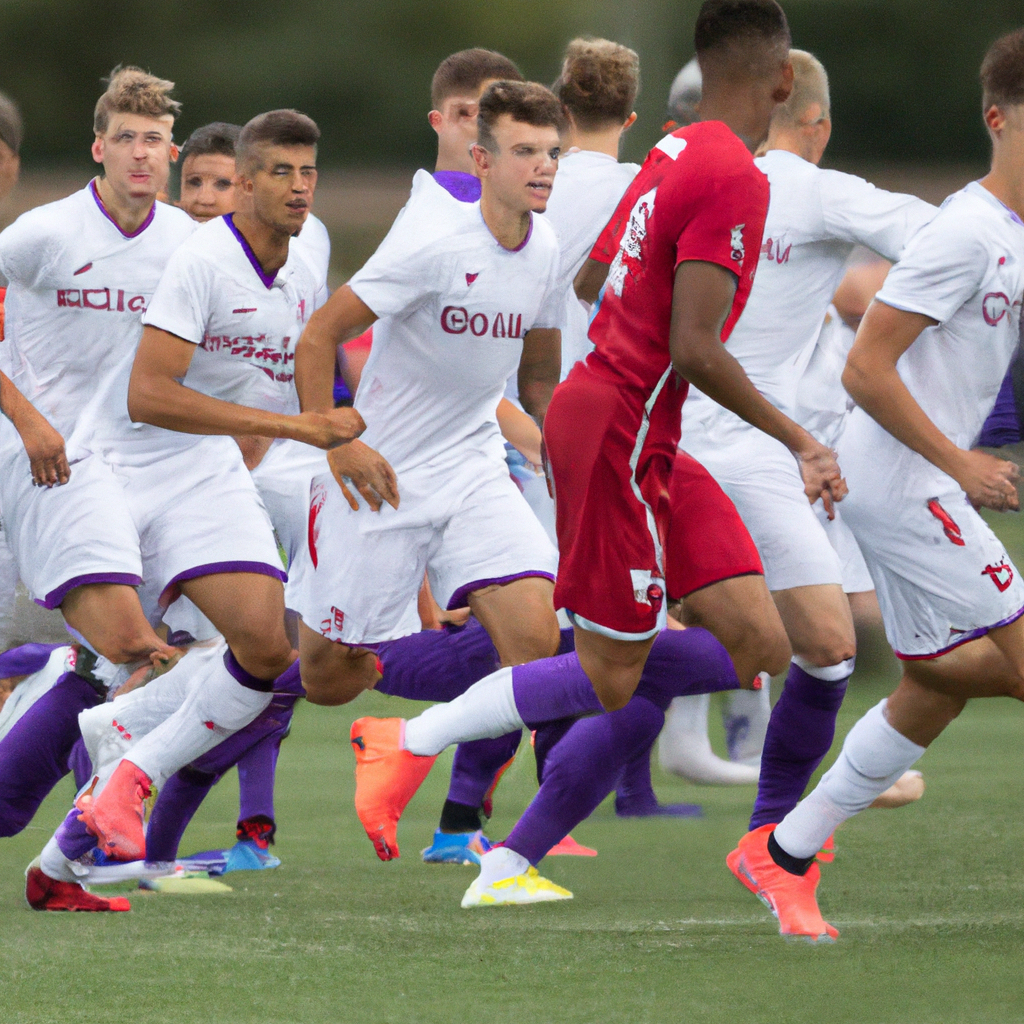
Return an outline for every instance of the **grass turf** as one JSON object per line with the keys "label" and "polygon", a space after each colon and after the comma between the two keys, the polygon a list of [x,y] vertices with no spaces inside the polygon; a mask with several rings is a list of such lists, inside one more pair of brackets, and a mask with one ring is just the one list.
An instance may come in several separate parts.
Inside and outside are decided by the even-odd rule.
{"label": "grass turf", "polygon": [[[923,759],[928,789],[921,803],[896,811],[869,811],[840,829],[836,862],[824,869],[820,898],[824,914],[843,931],[839,944],[818,948],[782,942],[770,914],[724,869],[724,856],[744,830],[753,790],[696,788],[654,771],[661,799],[703,803],[702,820],[617,820],[608,801],[573,834],[601,852],[597,859],[549,858],[541,871],[576,894],[571,904],[461,911],[458,903],[474,869],[421,864],[417,853],[430,839],[445,791],[450,757],[442,757],[400,825],[401,861],[378,863],[352,812],[352,759],[346,745],[348,725],[356,715],[409,713],[415,706],[371,693],[343,710],[300,706],[279,767],[277,871],[226,875],[233,893],[213,896],[135,893],[130,915],[33,914],[24,905],[22,871],[66,811],[71,783],[61,784],[23,835],[0,842],[0,1020],[5,1024],[264,1022],[268,1024],[365,1021],[387,1024],[477,1019],[565,1024],[669,1022],[928,1022],[1024,1021],[1024,993],[1017,964],[1024,939],[1024,888],[1016,854],[1022,846],[1019,706],[1007,700],[975,701]],[[237,786],[229,779],[215,790],[186,834],[182,852],[229,843],[237,811]],[[890,658],[864,657],[839,718],[838,736],[891,688],[897,670]],[[501,783],[491,835],[503,836],[533,792],[533,758],[526,751]],[[1020,566],[1019,525],[1003,519],[998,524]]]}

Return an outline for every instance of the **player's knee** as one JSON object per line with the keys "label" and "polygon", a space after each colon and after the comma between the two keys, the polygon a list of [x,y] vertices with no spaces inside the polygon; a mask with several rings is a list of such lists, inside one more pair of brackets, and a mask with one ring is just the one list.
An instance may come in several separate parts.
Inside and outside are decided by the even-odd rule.
{"label": "player's knee", "polygon": [[766,672],[770,675],[778,675],[786,670],[792,657],[792,650],[788,637],[781,625],[765,627],[757,635],[758,648],[761,652],[759,672]]}
{"label": "player's knee", "polygon": [[146,629],[133,628],[131,624],[119,624],[101,636],[90,639],[98,653],[114,664],[123,664],[147,658],[158,647],[150,630]]}
{"label": "player's knee", "polygon": [[814,666],[823,668],[833,666],[852,659],[856,656],[856,644],[855,637],[840,629],[820,631],[809,643],[802,644],[793,652]]}
{"label": "player's knee", "polygon": [[[300,663],[301,678],[308,702],[322,706],[339,706],[349,703],[365,690],[373,687],[375,674],[359,661],[353,662],[349,659],[337,659],[329,663],[327,658],[309,665],[304,658]],[[369,658],[371,670],[373,662]]]}

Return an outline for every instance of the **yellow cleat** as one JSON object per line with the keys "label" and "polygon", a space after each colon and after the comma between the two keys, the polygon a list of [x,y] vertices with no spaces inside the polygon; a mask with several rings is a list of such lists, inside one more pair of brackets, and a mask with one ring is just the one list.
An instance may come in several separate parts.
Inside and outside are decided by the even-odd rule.
{"label": "yellow cleat", "polygon": [[535,867],[530,866],[526,872],[481,886],[479,878],[472,883],[463,898],[461,905],[464,909],[484,906],[519,905],[572,899],[574,894],[540,875]]}

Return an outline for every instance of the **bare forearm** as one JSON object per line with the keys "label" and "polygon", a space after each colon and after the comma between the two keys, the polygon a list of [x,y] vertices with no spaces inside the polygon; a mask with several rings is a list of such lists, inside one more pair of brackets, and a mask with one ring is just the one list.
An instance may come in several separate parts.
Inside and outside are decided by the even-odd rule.
{"label": "bare forearm", "polygon": [[295,382],[302,411],[328,412],[333,406],[333,388],[335,365],[337,357],[337,343],[332,333],[326,329],[319,312],[312,316],[304,331],[296,348],[295,363]]}
{"label": "bare forearm", "polygon": [[0,410],[17,428],[20,419],[33,414],[40,415],[25,397],[5,374],[0,373]]}

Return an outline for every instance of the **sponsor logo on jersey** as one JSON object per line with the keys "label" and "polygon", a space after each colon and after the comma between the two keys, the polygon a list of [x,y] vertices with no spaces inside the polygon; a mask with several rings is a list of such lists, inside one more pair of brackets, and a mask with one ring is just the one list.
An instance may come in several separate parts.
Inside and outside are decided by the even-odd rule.
{"label": "sponsor logo on jersey", "polygon": [[327,487],[325,483],[312,481],[310,492],[310,504],[308,520],[308,546],[311,560],[315,570],[318,565],[318,555],[317,546],[320,530],[318,521],[320,513],[326,501],[327,493]]}
{"label": "sponsor logo on jersey", "polygon": [[471,286],[475,281],[479,275],[479,272],[473,273],[466,272],[465,275],[467,286]]}
{"label": "sponsor logo on jersey", "polygon": [[643,243],[646,238],[648,221],[653,211],[657,187],[639,197],[631,210],[626,228],[619,249],[610,266],[607,279],[607,285],[615,295],[621,297],[627,275],[634,276],[642,260]]}
{"label": "sponsor logo on jersey", "polygon": [[468,332],[477,338],[489,334],[495,338],[519,338],[522,334],[522,314],[500,312],[491,314],[480,312],[471,312],[465,307],[447,306],[441,311],[440,322],[441,327],[446,333],[460,335]]}
{"label": "sponsor logo on jersey", "polygon": [[958,546],[965,546],[961,531],[958,525],[940,503],[937,498],[931,498],[927,503],[928,511],[942,524],[944,533],[951,543]]}
{"label": "sponsor logo on jersey", "polygon": [[781,265],[789,262],[792,245],[792,243],[786,244],[786,239],[776,239],[768,238],[763,243],[761,249],[761,257]]}
{"label": "sponsor logo on jersey", "polygon": [[1005,592],[1013,582],[1014,576],[1013,569],[1004,556],[1002,561],[996,565],[989,564],[982,570],[981,575],[988,575],[1000,593]]}
{"label": "sponsor logo on jersey", "polygon": [[631,582],[636,603],[650,607],[655,611],[659,611],[664,599],[664,592],[662,581],[649,570],[630,569]]}
{"label": "sponsor logo on jersey", "polygon": [[330,637],[332,632],[340,635],[343,630],[345,617],[344,612],[332,605],[331,610],[331,616],[322,620],[320,626],[321,633],[326,637]]}
{"label": "sponsor logo on jersey", "polygon": [[1021,306],[1021,301],[1011,301],[1007,295],[1001,292],[990,292],[984,296],[982,304],[982,312],[986,323],[991,326],[996,326],[1015,309]]}
{"label": "sponsor logo on jersey", "polygon": [[282,383],[290,383],[294,375],[290,367],[294,360],[294,353],[287,351],[291,341],[290,336],[283,337],[281,347],[284,351],[268,343],[266,334],[255,336],[235,336],[206,334],[199,347],[209,352],[222,352],[226,355],[251,360],[258,364],[263,363],[258,367],[272,379]]}
{"label": "sponsor logo on jersey", "polygon": [[58,289],[56,293],[58,308],[77,308],[102,311],[141,313],[146,311],[147,299],[145,295],[131,295],[123,289],[104,288]]}
{"label": "sponsor logo on jersey", "polygon": [[743,230],[746,224],[742,223],[735,226],[731,229],[730,243],[731,249],[731,259],[737,262],[742,262],[745,257],[745,247],[743,237]]}

